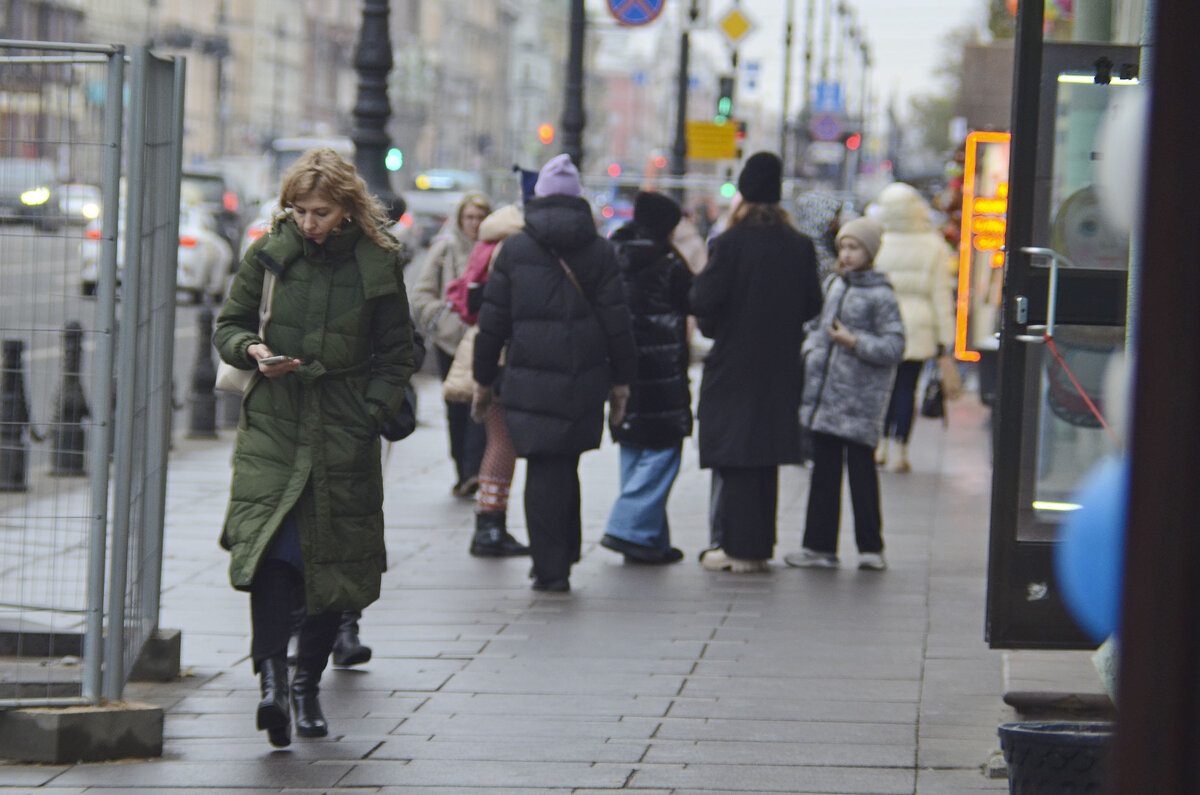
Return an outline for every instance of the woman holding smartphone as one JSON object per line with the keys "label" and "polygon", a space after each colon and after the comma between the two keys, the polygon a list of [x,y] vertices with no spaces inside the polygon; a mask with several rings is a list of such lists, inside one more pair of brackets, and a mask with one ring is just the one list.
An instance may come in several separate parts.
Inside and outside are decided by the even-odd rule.
{"label": "woman holding smartphone", "polygon": [[[224,362],[260,373],[245,393],[234,451],[232,491],[220,543],[231,552],[230,578],[234,588],[250,592],[253,665],[261,680],[262,699],[257,708],[257,725],[276,747],[290,744],[293,711],[299,736],[324,737],[329,731],[317,698],[319,682],[334,643],[342,611],[362,609],[378,598],[385,563],[379,430],[383,421],[398,411],[414,366],[413,335],[397,242],[385,232],[389,220],[352,165],[328,148],[307,151],[284,176],[272,230],[247,250],[215,329],[214,344]],[[302,597],[305,610],[294,677],[289,686],[286,656],[294,601]],[[260,337],[259,308],[268,269],[275,277],[268,324]]]}

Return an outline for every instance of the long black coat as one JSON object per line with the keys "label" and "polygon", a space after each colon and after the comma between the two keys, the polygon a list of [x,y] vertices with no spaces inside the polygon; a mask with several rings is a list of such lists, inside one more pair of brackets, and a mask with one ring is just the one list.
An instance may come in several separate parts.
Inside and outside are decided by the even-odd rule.
{"label": "long black coat", "polygon": [[[525,228],[505,240],[486,284],[475,343],[473,369],[476,382],[491,386],[498,376],[501,352],[507,344],[503,375],[498,388],[508,430],[518,456],[575,454],[598,447],[602,437],[605,401],[613,384],[630,384],[635,374],[635,352],[629,317],[612,244],[597,234],[589,205],[583,198],[558,195],[531,199],[525,206]],[[587,298],[573,285],[552,250],[562,257],[573,271]]]}
{"label": "long black coat", "polygon": [[656,449],[672,447],[691,434],[693,422],[688,374],[689,354],[686,317],[690,313],[688,295],[693,280],[691,273],[679,252],[665,239],[656,239],[634,222],[617,229],[611,239],[616,247],[620,271],[633,321],[633,330],[637,351],[637,372],[623,422],[612,430],[615,441],[631,446]]}
{"label": "long black coat", "polygon": [[818,314],[822,304],[814,246],[810,239],[787,225],[753,225],[743,221],[712,240],[707,267],[697,275],[691,294],[692,309],[701,332],[715,341],[705,364],[698,407],[700,463],[702,467],[764,467],[800,461],[798,412],[802,390],[801,349],[804,322]]}

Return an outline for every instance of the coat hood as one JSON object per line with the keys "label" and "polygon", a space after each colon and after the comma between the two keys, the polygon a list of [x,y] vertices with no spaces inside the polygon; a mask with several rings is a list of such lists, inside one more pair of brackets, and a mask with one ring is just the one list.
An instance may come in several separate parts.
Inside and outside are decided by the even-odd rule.
{"label": "coat hood", "polygon": [[868,270],[864,271],[851,271],[840,274],[840,277],[850,285],[856,287],[865,287],[884,286],[891,287],[890,281],[884,273],[876,270]]}
{"label": "coat hood", "polygon": [[577,250],[584,247],[598,237],[590,206],[586,200],[580,197],[560,195],[531,199],[525,206],[525,231],[535,240],[561,253]]}
{"label": "coat hood", "polygon": [[876,201],[878,209],[878,217],[884,227],[884,232],[925,232],[933,228],[930,216],[930,205],[914,187],[904,183],[892,183],[881,191]]}
{"label": "coat hood", "polygon": [[634,221],[617,229],[610,237],[611,242],[618,248],[620,267],[635,272],[655,264],[673,248],[668,241],[652,237],[650,233]]}
{"label": "coat hood", "polygon": [[489,214],[480,225],[479,234],[479,240],[485,242],[494,242],[499,241],[521,230],[524,226],[524,218],[520,207],[514,204],[509,204],[498,209]]}

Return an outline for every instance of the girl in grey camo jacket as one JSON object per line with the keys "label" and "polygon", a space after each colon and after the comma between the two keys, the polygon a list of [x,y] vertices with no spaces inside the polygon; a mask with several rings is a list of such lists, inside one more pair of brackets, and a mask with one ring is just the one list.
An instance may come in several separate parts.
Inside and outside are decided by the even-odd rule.
{"label": "girl in grey camo jacket", "polygon": [[839,249],[838,272],[827,280],[822,313],[811,323],[802,349],[805,377],[800,416],[802,424],[813,431],[814,456],[803,548],[800,554],[784,558],[791,565],[836,566],[843,462],[849,474],[861,568],[884,569],[877,473],[873,458],[897,367],[904,350],[904,329],[896,296],[885,275],[871,269],[882,231],[877,221],[862,217],[843,226],[837,237]]}

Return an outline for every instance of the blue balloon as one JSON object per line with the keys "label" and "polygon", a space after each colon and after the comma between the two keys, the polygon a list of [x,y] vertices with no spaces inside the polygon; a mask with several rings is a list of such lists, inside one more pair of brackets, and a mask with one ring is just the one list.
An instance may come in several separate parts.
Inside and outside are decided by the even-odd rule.
{"label": "blue balloon", "polygon": [[1124,459],[1108,458],[1096,465],[1084,478],[1072,497],[1072,501],[1082,506],[1070,515],[1061,528],[1055,559],[1057,577],[1064,601],[1073,616],[1090,637],[1099,643],[1119,629],[1123,579],[1125,538],[1128,511],[1129,465]]}

